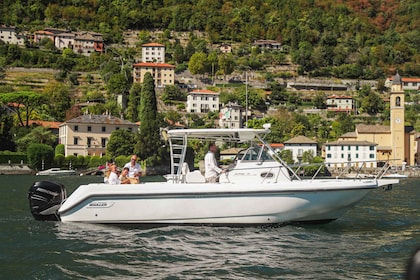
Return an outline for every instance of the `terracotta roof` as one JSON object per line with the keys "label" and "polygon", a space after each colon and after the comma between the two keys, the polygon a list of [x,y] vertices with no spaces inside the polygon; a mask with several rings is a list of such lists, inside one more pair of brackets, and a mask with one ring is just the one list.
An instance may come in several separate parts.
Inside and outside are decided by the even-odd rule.
{"label": "terracotta roof", "polygon": [[199,90],[194,90],[189,93],[190,94],[210,94],[217,95],[221,94],[219,92],[215,92],[210,90],[205,89],[201,89]]}
{"label": "terracotta roof", "polygon": [[58,122],[49,121],[33,120],[29,120],[28,124],[30,125],[34,124],[45,127],[45,128],[58,129],[60,124],[62,123]]}
{"label": "terracotta roof", "polygon": [[285,144],[317,144],[317,142],[307,137],[303,136],[298,136],[286,141],[285,140]]}
{"label": "terracotta roof", "polygon": [[135,67],[150,67],[167,68],[175,68],[175,66],[170,64],[165,63],[161,63],[145,62],[141,62],[133,65]]}
{"label": "terracotta roof", "polygon": [[[400,78],[402,82],[420,82],[420,78],[414,77],[411,78],[407,77],[404,77]],[[391,81],[395,80],[394,79],[394,77],[389,77],[388,79]]]}
{"label": "terracotta roof", "polygon": [[368,134],[375,133],[390,133],[390,128],[389,126],[379,125],[372,125],[358,124],[357,126],[356,124],[356,129],[357,133],[370,133]]}
{"label": "terracotta roof", "polygon": [[134,125],[134,123],[129,122],[129,121],[112,116],[108,115],[99,115],[85,114],[72,119],[67,121],[64,123],[60,124],[60,126],[70,123],[83,123],[102,124],[106,124],[123,125],[127,125],[131,124]]}
{"label": "terracotta roof", "polygon": [[165,47],[165,45],[157,43],[145,43],[147,44],[143,44],[142,47]]}
{"label": "terracotta roof", "polygon": [[354,145],[363,146],[373,146],[371,145],[377,146],[377,144],[367,141],[351,141],[340,140],[333,142],[325,143],[326,146],[356,146]]}
{"label": "terracotta roof", "polygon": [[280,143],[273,143],[269,144],[272,148],[284,148],[284,144]]}
{"label": "terracotta roof", "polygon": [[331,95],[333,96],[329,96],[328,99],[352,99],[352,97],[350,96],[343,96]]}

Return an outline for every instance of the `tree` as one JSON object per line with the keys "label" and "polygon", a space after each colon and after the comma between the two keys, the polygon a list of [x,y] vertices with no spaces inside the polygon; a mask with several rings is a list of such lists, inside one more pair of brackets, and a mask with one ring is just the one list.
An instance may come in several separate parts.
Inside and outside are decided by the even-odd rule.
{"label": "tree", "polygon": [[288,164],[293,164],[294,162],[292,152],[293,151],[285,149],[280,152],[280,158],[285,162]]}
{"label": "tree", "polygon": [[138,83],[133,83],[129,93],[128,103],[127,110],[127,119],[131,121],[132,122],[137,122],[139,119],[139,115],[138,110],[140,103],[141,89],[141,85]]}
{"label": "tree", "polygon": [[325,95],[320,93],[321,94],[317,94],[314,99],[313,102],[314,107],[318,109],[325,109],[327,107],[326,103],[326,99]]}
{"label": "tree", "polygon": [[[20,125],[28,127],[29,126],[29,122],[31,115],[36,109],[40,108],[42,104],[44,104],[45,100],[44,96],[40,93],[33,92],[27,91],[19,91],[21,92],[6,93],[0,95],[0,102],[9,107],[12,111],[16,113],[18,120]],[[8,106],[12,104],[14,106]]]}
{"label": "tree", "polygon": [[135,150],[140,157],[144,159],[152,156],[156,154],[160,147],[160,131],[158,119],[157,108],[157,103],[153,77],[150,72],[147,72],[144,77],[142,89],[141,94],[141,100],[139,113],[140,125],[140,138]]}
{"label": "tree", "polygon": [[26,151],[27,148],[32,144],[37,144],[35,143],[44,144],[53,147],[56,145],[57,141],[57,136],[53,134],[50,130],[42,126],[37,126],[30,130],[30,132],[25,135],[17,140],[16,141],[17,146],[19,151]]}
{"label": "tree", "polygon": [[165,104],[172,103],[169,101],[175,101],[173,100],[181,101],[185,101],[185,96],[180,90],[177,86],[167,85],[169,86],[165,86],[162,96],[161,95],[163,102],[164,100]]}
{"label": "tree", "polygon": [[66,111],[70,109],[71,105],[70,91],[67,85],[57,82],[50,82],[45,86],[44,91],[45,95],[48,100],[47,105],[49,115],[57,121],[61,122],[65,120],[66,115]]}
{"label": "tree", "polygon": [[12,134],[13,120],[12,116],[7,112],[6,108],[0,106],[0,143],[1,143],[0,147],[0,151],[8,150],[9,151],[14,151],[16,146],[13,140]]}
{"label": "tree", "polygon": [[203,74],[206,72],[207,66],[207,58],[206,54],[201,52],[202,53],[196,53],[192,55],[188,64],[188,68],[190,72],[194,75],[199,74]]}
{"label": "tree", "polygon": [[112,158],[115,158],[122,155],[127,156],[133,154],[135,145],[136,145],[137,141],[137,139],[136,134],[125,129],[121,129],[117,130],[114,130],[111,135],[108,143],[106,148],[108,153],[110,154]]}
{"label": "tree", "polygon": [[30,146],[29,144],[27,151],[28,161],[30,165],[34,168],[38,170],[49,168],[51,167],[54,161],[54,152],[53,148],[49,145],[43,144],[31,144]]}

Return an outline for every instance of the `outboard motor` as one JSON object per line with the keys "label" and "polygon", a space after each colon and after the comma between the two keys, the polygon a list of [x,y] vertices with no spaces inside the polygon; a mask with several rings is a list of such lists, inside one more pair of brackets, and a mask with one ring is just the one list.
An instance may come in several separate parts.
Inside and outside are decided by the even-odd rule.
{"label": "outboard motor", "polygon": [[59,183],[48,181],[40,181],[34,183],[29,190],[28,197],[30,208],[32,214],[36,220],[59,221],[60,219],[57,212],[60,207],[62,203],[67,197],[65,186]]}

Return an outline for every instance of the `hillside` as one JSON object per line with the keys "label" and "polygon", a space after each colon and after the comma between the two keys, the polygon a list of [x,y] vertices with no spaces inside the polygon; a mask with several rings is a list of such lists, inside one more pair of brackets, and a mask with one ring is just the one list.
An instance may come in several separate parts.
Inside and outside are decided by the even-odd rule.
{"label": "hillside", "polygon": [[[184,32],[191,41],[192,31],[205,32],[208,44],[215,44],[225,42],[236,44],[249,44],[258,39],[271,39],[280,41],[289,52],[295,64],[299,64],[302,71],[319,76],[331,75],[338,76],[348,75],[372,78],[393,73],[397,67],[406,76],[420,76],[420,3],[415,0],[400,1],[384,0],[345,1],[321,0],[274,1],[270,0],[212,1],[208,0],[196,1],[148,1],[126,0],[94,1],[19,1],[5,0],[0,2],[0,23],[17,26],[23,31],[33,31],[47,26],[79,30],[90,30],[102,33],[108,44],[124,42],[124,32],[131,30],[163,30],[160,41],[164,42],[171,37],[172,32]],[[148,41],[148,33],[138,34],[140,41]]]}

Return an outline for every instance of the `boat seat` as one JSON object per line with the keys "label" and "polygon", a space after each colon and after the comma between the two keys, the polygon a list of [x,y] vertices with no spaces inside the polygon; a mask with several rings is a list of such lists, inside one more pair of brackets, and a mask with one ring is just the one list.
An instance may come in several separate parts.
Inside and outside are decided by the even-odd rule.
{"label": "boat seat", "polygon": [[196,171],[189,172],[185,175],[185,179],[186,183],[206,183],[205,178],[201,173],[199,170],[194,170]]}

